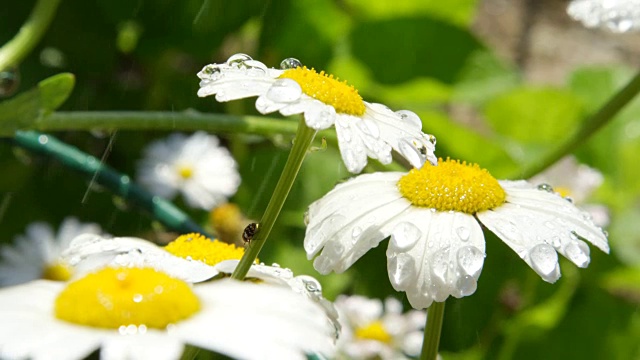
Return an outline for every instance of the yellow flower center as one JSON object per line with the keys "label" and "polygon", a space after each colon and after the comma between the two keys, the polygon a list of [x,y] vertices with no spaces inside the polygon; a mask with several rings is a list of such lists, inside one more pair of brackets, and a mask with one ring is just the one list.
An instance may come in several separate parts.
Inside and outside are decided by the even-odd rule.
{"label": "yellow flower center", "polygon": [[187,165],[179,165],[177,171],[178,169],[178,173],[183,180],[185,180],[190,179],[193,175],[194,171],[192,167]]}
{"label": "yellow flower center", "polygon": [[563,197],[570,197],[572,194],[571,189],[567,187],[554,187],[553,190]]}
{"label": "yellow flower center", "polygon": [[194,233],[190,233],[181,236],[167,245],[165,249],[173,255],[187,259],[191,259],[203,262],[208,265],[213,266],[222,261],[233,259],[241,259],[244,253],[244,249],[233,245],[210,239],[200,234]]}
{"label": "yellow flower center", "polygon": [[214,208],[209,214],[210,223],[214,229],[219,239],[227,243],[233,243],[241,239],[241,235],[248,221],[244,217],[240,209],[237,205],[231,203],[227,203]]}
{"label": "yellow flower center", "polygon": [[480,168],[477,164],[469,164],[455,160],[451,160],[447,158],[446,162],[439,159],[438,165],[434,166],[427,162],[421,169],[413,169],[399,180],[398,187],[401,194],[415,206],[431,208],[441,211],[454,211],[472,214],[497,207],[504,203],[506,194],[496,179],[485,169]]}
{"label": "yellow flower center", "polygon": [[354,87],[342,82],[330,75],[322,71],[318,73],[313,69],[309,69],[305,67],[297,67],[297,68],[285,70],[278,78],[288,78],[297,82],[301,87],[303,92],[307,95],[335,108],[336,112],[357,116],[362,116],[365,111],[365,106],[362,98]]}
{"label": "yellow flower center", "polygon": [[392,339],[391,335],[385,330],[383,323],[379,320],[372,322],[367,325],[363,327],[360,327],[355,330],[355,334],[356,338],[364,340],[374,340],[379,341],[385,343],[391,343]]}
{"label": "yellow flower center", "polygon": [[43,279],[57,281],[66,281],[70,279],[72,275],[72,268],[65,263],[61,262],[55,262],[55,263],[45,266],[42,272],[41,277]]}
{"label": "yellow flower center", "polygon": [[187,318],[200,310],[200,302],[187,283],[170,277],[163,273],[150,268],[105,268],[69,284],[58,296],[55,302],[55,316],[59,319],[78,324],[102,328],[119,328],[133,325],[139,327],[164,329],[168,325]]}

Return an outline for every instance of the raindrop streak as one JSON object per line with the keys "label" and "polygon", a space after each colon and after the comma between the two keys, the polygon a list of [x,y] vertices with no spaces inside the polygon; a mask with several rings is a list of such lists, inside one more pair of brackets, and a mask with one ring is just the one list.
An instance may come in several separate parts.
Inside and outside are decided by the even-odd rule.
{"label": "raindrop streak", "polygon": [[110,153],[117,134],[117,129],[111,135],[108,143],[104,151],[99,163],[96,167],[96,169],[89,183],[81,201],[81,204],[85,204],[89,193],[94,184],[98,174]]}
{"label": "raindrop streak", "polygon": [[297,59],[293,58],[286,58],[288,59],[284,59],[280,64],[280,67],[282,70],[293,69],[298,67],[302,67],[302,63]]}
{"label": "raindrop streak", "polygon": [[17,90],[19,86],[20,82],[20,76],[19,72],[17,68],[14,67],[1,72],[0,73],[0,98],[10,96],[14,94]]}

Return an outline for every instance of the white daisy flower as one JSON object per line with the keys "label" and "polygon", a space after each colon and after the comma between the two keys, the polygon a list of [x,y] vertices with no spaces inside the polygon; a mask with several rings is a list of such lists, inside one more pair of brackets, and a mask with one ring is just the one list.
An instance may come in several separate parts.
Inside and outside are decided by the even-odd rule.
{"label": "white daisy flower", "polygon": [[367,163],[367,157],[375,159],[386,165],[392,161],[391,150],[394,149],[415,167],[420,168],[427,159],[435,164],[437,160],[434,154],[435,140],[434,135],[426,135],[421,131],[422,123],[420,119],[415,113],[405,110],[394,112],[382,104],[364,102],[355,88],[339,81],[330,75],[303,67],[298,60],[291,58],[284,60],[281,64],[282,70],[270,68],[244,54],[237,54],[230,57],[226,63],[206,65],[197,75],[201,80],[198,96],[203,97],[215,95],[217,101],[221,102],[257,96],[256,107],[258,111],[264,114],[278,111],[283,115],[303,114],[307,125],[316,130],[326,129],[335,124],[341,154],[346,167],[351,173],[359,173]]}
{"label": "white daisy flower", "polygon": [[412,310],[406,313],[402,313],[402,304],[397,299],[391,298],[386,299],[384,303],[378,299],[372,299],[356,295],[350,296],[340,295],[335,301],[343,331],[337,345],[337,359],[373,359],[392,360],[407,359],[411,357],[417,357],[421,351],[423,339],[423,330],[426,320],[426,315],[425,311]]}
{"label": "white daisy flower", "polygon": [[584,164],[579,163],[574,156],[566,156],[543,172],[531,178],[529,182],[543,186],[547,184],[556,192],[563,197],[572,201],[579,205],[591,215],[595,224],[602,227],[607,226],[609,222],[609,213],[607,207],[603,205],[586,203],[589,197],[597,188],[601,186],[604,180],[603,175],[599,171]]}
{"label": "white daisy flower", "polygon": [[636,31],[640,29],[640,0],[572,0],[567,7],[567,12],[573,19],[581,22],[585,27],[592,28],[603,28],[616,33],[622,33],[630,31]]}
{"label": "white daisy flower", "polygon": [[0,290],[0,342],[0,359],[82,359],[97,349],[101,348],[101,359],[179,359],[186,343],[238,358],[249,359],[306,359],[305,353],[318,353],[331,356],[334,350],[333,339],[327,335],[329,325],[321,308],[311,301],[280,287],[239,282],[225,279],[219,281],[193,286],[150,268],[107,268],[68,284],[43,280]]}
{"label": "white daisy flower", "polygon": [[[165,247],[159,247],[146,240],[135,238],[105,238],[93,235],[84,235],[74,239],[68,250],[64,252],[64,259],[75,268],[75,272],[80,275],[90,273],[107,266],[132,267],[149,267],[167,273],[173,277],[189,283],[197,283],[209,280],[221,274],[227,276],[233,273],[244,253],[244,249],[216,240],[211,240],[199,234],[186,234],[179,237]],[[323,297],[321,284],[311,276],[304,275],[294,276],[292,271],[277,264],[270,266],[255,263],[250,269],[246,278],[272,285],[287,287],[315,302],[323,308],[334,331],[332,333],[337,338],[340,328],[337,318],[338,316],[333,304]]]}
{"label": "white daisy flower", "polygon": [[14,240],[14,246],[3,245],[0,249],[0,287],[19,284],[38,279],[61,280],[68,280],[72,274],[72,269],[60,256],[63,250],[67,248],[72,239],[83,233],[98,234],[102,232],[99,225],[91,223],[82,223],[73,217],[68,217],[63,220],[57,234],[50,225],[42,222],[36,222],[27,226],[25,234],[17,236]]}
{"label": "white daisy flower", "polygon": [[543,280],[553,283],[560,277],[557,251],[580,267],[585,267],[590,263],[588,241],[605,252],[610,252],[606,236],[591,220],[590,216],[557,194],[539,188],[524,181],[499,181],[477,165],[469,165],[448,159],[437,166],[426,165],[420,170],[414,169],[407,173],[394,172],[365,174],[338,185],[333,190],[310,206],[307,216],[308,224],[304,244],[309,260],[315,257],[314,266],[320,273],[343,272],[370,249],[377,246],[386,237],[391,236],[387,252],[389,277],[394,289],[406,292],[411,305],[417,309],[426,308],[434,301],[443,302],[450,295],[457,297],[467,296],[475,292],[485,256],[485,242],[480,222],[493,232],[519,255]]}
{"label": "white daisy flower", "polygon": [[218,205],[227,201],[227,198],[235,194],[240,183],[240,178],[235,161],[227,149],[219,145],[218,137],[199,131],[188,137],[184,134],[176,133],[172,134],[166,139],[153,142],[144,150],[144,158],[138,163],[138,180],[154,194],[170,199],[174,198],[178,192],[182,193],[185,200],[190,206],[209,210]]}

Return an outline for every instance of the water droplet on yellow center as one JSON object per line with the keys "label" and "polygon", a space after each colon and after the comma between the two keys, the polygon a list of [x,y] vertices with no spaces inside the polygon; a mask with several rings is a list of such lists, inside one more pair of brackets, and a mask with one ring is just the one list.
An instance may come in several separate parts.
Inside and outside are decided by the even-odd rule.
{"label": "water droplet on yellow center", "polygon": [[375,340],[385,343],[391,343],[392,339],[391,335],[387,332],[382,322],[378,320],[370,323],[364,327],[360,327],[355,330],[355,336],[360,339]]}
{"label": "water droplet on yellow center", "polygon": [[194,171],[192,167],[190,166],[184,165],[182,165],[178,167],[178,173],[183,180],[185,180],[190,179],[193,175]]}
{"label": "water droplet on yellow center", "polygon": [[440,159],[436,167],[427,162],[421,169],[414,169],[400,179],[397,185],[401,194],[416,206],[435,209],[439,211],[457,211],[472,214],[497,207],[504,203],[506,194],[498,182],[486,169],[482,169],[476,164],[461,163],[457,160],[444,160]]}
{"label": "water droplet on yellow center", "polygon": [[200,234],[194,233],[190,233],[181,236],[167,245],[165,249],[169,252],[178,257],[187,258],[203,262],[208,265],[213,266],[222,261],[233,259],[241,259],[244,253],[244,249],[231,244],[224,243],[220,241],[210,239]]}
{"label": "water droplet on yellow center", "polygon": [[326,74],[323,70],[319,74],[313,69],[309,69],[305,67],[298,67],[293,69],[289,69],[281,73],[280,78],[288,78],[297,82],[301,87],[303,92],[307,95],[335,108],[336,112],[357,116],[362,116],[366,109],[362,98],[354,87],[335,79],[333,75]]}
{"label": "water droplet on yellow center", "polygon": [[190,317],[200,310],[200,302],[187,283],[150,268],[106,268],[69,284],[58,296],[55,302],[55,316],[59,319],[78,324],[102,328],[115,328],[131,325],[163,329],[168,325]]}
{"label": "water droplet on yellow center", "polygon": [[64,263],[59,262],[55,262],[55,263],[45,266],[42,272],[41,278],[43,279],[57,281],[66,281],[70,279],[72,275],[72,268],[68,265]]}

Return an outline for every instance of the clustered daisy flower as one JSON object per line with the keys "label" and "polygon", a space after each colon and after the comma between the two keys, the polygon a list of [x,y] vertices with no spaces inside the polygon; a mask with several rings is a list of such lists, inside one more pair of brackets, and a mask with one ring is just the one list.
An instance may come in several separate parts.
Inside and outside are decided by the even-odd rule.
{"label": "clustered daisy flower", "polygon": [[415,167],[420,168],[426,160],[435,164],[435,137],[422,132],[422,122],[416,114],[407,110],[394,112],[382,104],[365,102],[354,87],[342,82],[328,74],[304,67],[298,60],[291,58],[283,60],[280,69],[267,68],[264,64],[244,54],[237,54],[230,57],[225,63],[207,65],[197,74],[201,80],[198,95],[202,97],[215,95],[216,100],[221,102],[257,96],[256,109],[263,114],[279,111],[283,115],[303,114],[308,127],[320,130],[335,126],[342,158],[347,169],[353,173],[359,173],[367,163],[367,156],[385,164],[392,162],[391,149],[395,150]]}
{"label": "clustered daisy flower", "polygon": [[151,268],[114,268],[108,267],[67,284],[42,280],[0,290],[0,359],[83,359],[100,347],[101,359],[179,359],[186,343],[239,358],[255,359],[262,358],[305,359],[305,353],[319,353],[330,357],[334,351],[333,339],[326,335],[330,330],[324,311],[317,304],[282,287],[255,284],[224,279],[194,286]]}
{"label": "clustered daisy flower", "polygon": [[406,292],[409,301],[415,309],[427,308],[433,301],[443,302],[449,296],[460,297],[467,296],[475,292],[485,258],[485,240],[480,224],[488,228],[520,256],[544,280],[553,284],[559,277],[558,252],[580,267],[586,267],[590,261],[590,251],[585,239],[608,254],[609,248],[606,236],[602,230],[593,223],[590,216],[556,193],[544,186],[538,187],[523,180],[517,181],[497,180],[477,165],[441,158],[437,167],[427,164],[421,169],[414,169],[407,173],[393,172],[365,174],[338,185],[325,196],[311,205],[308,212],[308,223],[304,244],[309,260],[315,257],[314,266],[321,274],[344,271],[369,250],[390,236],[387,252],[389,278],[395,290]]}
{"label": "clustered daisy flower", "polygon": [[570,16],[576,20],[580,21],[583,25],[589,28],[603,28],[616,33],[624,33],[630,31],[636,31],[640,29],[640,0],[572,0],[567,7],[567,11]]}
{"label": "clustered daisy flower", "polygon": [[138,163],[138,178],[141,184],[148,188],[152,193],[172,200],[178,192],[182,193],[187,204],[194,207],[209,210],[218,205],[226,202],[227,198],[235,194],[240,183],[240,178],[235,161],[227,149],[219,145],[218,137],[199,131],[189,136],[178,133],[171,134],[168,138],[153,142],[144,150],[144,158]]}
{"label": "clustered daisy flower", "polygon": [[402,304],[396,298],[388,298],[383,302],[378,299],[372,299],[356,295],[349,296],[341,295],[334,301],[342,327],[342,334],[337,345],[337,359],[361,360],[368,359],[395,360],[404,359],[418,356],[422,346],[424,329],[427,314],[423,311],[413,310],[403,314]]}
{"label": "clustered daisy flower", "polygon": [[56,233],[49,224],[42,222],[36,222],[28,225],[24,235],[20,235],[15,238],[13,246],[3,245],[0,249],[0,287],[15,285],[38,279],[61,280],[68,280],[72,274],[72,269],[68,263],[61,258],[61,253],[68,248],[71,241],[80,234],[100,234],[102,231],[99,225],[91,223],[82,223],[74,217],[69,217],[64,219]]}

